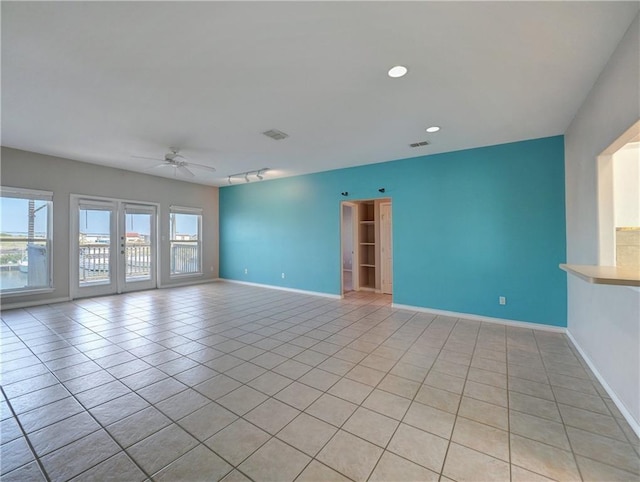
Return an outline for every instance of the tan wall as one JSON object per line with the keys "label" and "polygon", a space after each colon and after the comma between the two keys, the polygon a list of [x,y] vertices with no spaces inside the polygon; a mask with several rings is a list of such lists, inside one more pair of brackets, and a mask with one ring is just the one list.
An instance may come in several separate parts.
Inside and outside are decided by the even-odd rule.
{"label": "tan wall", "polygon": [[[219,266],[218,217],[218,188],[195,184],[81,162],[2,147],[0,169],[0,184],[6,186],[49,191],[53,191],[53,292],[28,296],[2,297],[2,305],[69,298],[70,234],[70,194],[98,196],[159,204],[160,249],[160,285],[165,286],[192,281],[204,281],[217,278]],[[169,276],[169,205],[203,207],[203,275],[195,278],[171,280]]]}
{"label": "tan wall", "polygon": [[616,266],[633,267],[640,267],[640,228],[616,228]]}

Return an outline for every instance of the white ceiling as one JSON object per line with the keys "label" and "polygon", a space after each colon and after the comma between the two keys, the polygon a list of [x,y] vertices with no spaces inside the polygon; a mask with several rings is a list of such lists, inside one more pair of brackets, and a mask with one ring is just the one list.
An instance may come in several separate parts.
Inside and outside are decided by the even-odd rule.
{"label": "white ceiling", "polygon": [[[195,182],[222,186],[229,174],[266,167],[274,169],[266,177],[286,176],[560,134],[564,132],[639,8],[639,2],[110,2],[3,2],[2,7],[2,145],[10,147],[143,172],[158,163],[131,156],[163,157],[170,146],[180,147],[186,159],[218,169],[213,175],[199,170]],[[402,79],[389,79],[386,71],[395,64],[407,65],[409,73]],[[277,142],[260,133],[275,127],[291,137]],[[407,144],[428,139],[431,145],[413,150]],[[438,134],[426,134],[426,126],[443,126]],[[171,175],[172,170],[152,169],[150,173]]]}

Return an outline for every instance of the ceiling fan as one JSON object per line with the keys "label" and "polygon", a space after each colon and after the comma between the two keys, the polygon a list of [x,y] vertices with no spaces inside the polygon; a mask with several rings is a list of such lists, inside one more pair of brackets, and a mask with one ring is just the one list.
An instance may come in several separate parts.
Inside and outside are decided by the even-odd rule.
{"label": "ceiling fan", "polygon": [[216,172],[216,169],[212,167],[187,161],[185,157],[178,153],[180,148],[170,147],[169,152],[165,154],[164,159],[140,156],[133,156],[131,157],[142,159],[161,161],[161,163],[149,169],[152,169],[170,167],[174,169],[174,177],[180,175],[191,178],[195,177],[195,175],[187,166],[212,172]]}

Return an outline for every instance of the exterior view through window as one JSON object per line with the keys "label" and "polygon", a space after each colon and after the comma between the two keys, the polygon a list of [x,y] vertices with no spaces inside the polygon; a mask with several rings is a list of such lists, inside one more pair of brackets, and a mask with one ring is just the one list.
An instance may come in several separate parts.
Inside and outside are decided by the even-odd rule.
{"label": "exterior view through window", "polygon": [[172,208],[170,215],[170,272],[171,276],[202,274],[201,263],[201,230],[202,216],[199,210],[197,213],[192,210],[188,213],[187,208],[182,209],[178,208]]}
{"label": "exterior view through window", "polygon": [[52,193],[15,188],[1,187],[0,192],[0,289],[3,294],[41,289],[51,288],[51,231]]}
{"label": "exterior view through window", "polygon": [[92,283],[100,283],[109,282],[111,278],[111,255],[110,251],[111,239],[111,210],[80,208],[79,213],[79,280],[81,285]]}

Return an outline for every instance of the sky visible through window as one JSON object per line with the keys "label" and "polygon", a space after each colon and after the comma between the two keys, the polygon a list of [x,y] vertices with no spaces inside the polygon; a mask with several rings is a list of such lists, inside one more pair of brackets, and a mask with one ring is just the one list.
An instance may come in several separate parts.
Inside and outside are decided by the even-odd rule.
{"label": "sky visible through window", "polygon": [[[26,235],[28,230],[28,199],[0,197],[0,232],[7,234],[15,234]],[[47,229],[47,209],[42,209],[36,212],[34,226],[35,234],[40,236],[44,235]],[[35,210],[45,205],[48,201],[35,200]]]}
{"label": "sky visible through window", "polygon": [[193,236],[197,236],[198,232],[198,223],[199,215],[185,214],[175,213],[172,215],[175,219],[176,227],[175,234],[188,235]]}
{"label": "sky visible through window", "polygon": [[[8,234],[17,234],[26,235],[28,228],[28,199],[0,197],[0,232]],[[80,210],[79,228],[81,233],[91,235],[109,235],[110,211],[102,210]],[[150,234],[150,224],[148,215],[138,214],[127,214],[125,232],[135,232],[141,234]],[[189,215],[177,215],[176,220],[176,230],[177,234],[198,235],[198,217]],[[41,235],[46,232],[47,224],[46,209],[36,212],[35,221],[35,233]],[[35,210],[44,205],[46,201],[35,200]]]}

